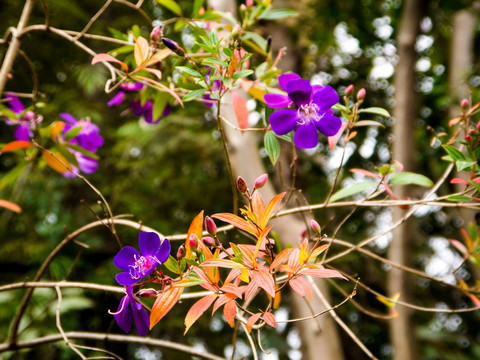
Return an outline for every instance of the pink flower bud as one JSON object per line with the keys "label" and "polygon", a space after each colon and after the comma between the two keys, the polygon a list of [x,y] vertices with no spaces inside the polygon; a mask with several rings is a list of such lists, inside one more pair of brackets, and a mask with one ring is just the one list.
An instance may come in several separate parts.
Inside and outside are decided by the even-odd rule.
{"label": "pink flower bud", "polygon": [[313,219],[311,221],[311,226],[314,231],[319,234],[321,233],[321,228],[317,221]]}
{"label": "pink flower bud", "polygon": [[153,289],[142,289],[138,292],[137,292],[136,296],[141,297],[147,298],[149,297],[153,297],[157,296],[157,291]]}
{"label": "pink flower bud", "polygon": [[186,253],[186,249],[184,244],[182,244],[179,248],[176,255],[178,261],[180,261],[185,257]]}
{"label": "pink flower bud", "polygon": [[163,34],[162,28],[159,26],[155,26],[151,32],[150,35],[150,39],[155,43],[159,41]]}
{"label": "pink flower bud", "polygon": [[347,97],[350,97],[353,93],[354,89],[354,85],[352,84],[350,84],[345,90],[345,94],[343,94]]}
{"label": "pink flower bud", "polygon": [[198,248],[198,238],[195,234],[191,234],[189,240],[188,239],[188,244],[192,251],[195,252]]}
{"label": "pink flower bud", "polygon": [[464,99],[462,100],[461,101],[460,105],[463,109],[464,108],[468,107],[469,103],[470,102],[466,99]]}
{"label": "pink flower bud", "polygon": [[211,237],[207,237],[209,236],[202,238],[202,241],[205,246],[210,247],[211,247],[215,246],[215,239]]}
{"label": "pink flower bud", "polygon": [[249,7],[253,6],[254,2],[253,0],[246,0],[245,4],[248,8]]}
{"label": "pink flower bud", "polygon": [[465,141],[471,141],[472,139],[472,137],[470,135],[466,135],[465,137]]}
{"label": "pink flower bud", "polygon": [[240,10],[241,12],[245,12],[247,8],[245,4],[241,4],[240,6]]}
{"label": "pink flower bud", "polygon": [[207,231],[210,235],[215,236],[217,232],[217,227],[213,219],[208,216],[206,216],[205,221],[205,227]]}
{"label": "pink flower bud", "polygon": [[248,190],[247,184],[246,183],[244,179],[240,176],[237,179],[237,189],[243,194],[245,194]]}
{"label": "pink flower bud", "polygon": [[366,90],[363,88],[359,90],[357,94],[357,101],[362,102],[363,102],[364,99],[366,95]]}
{"label": "pink flower bud", "polygon": [[470,129],[469,132],[470,136],[471,135],[475,133],[475,129]]}
{"label": "pink flower bud", "polygon": [[257,189],[262,188],[265,184],[268,179],[268,174],[264,174],[260,176],[256,179],[256,180],[254,184],[254,188]]}

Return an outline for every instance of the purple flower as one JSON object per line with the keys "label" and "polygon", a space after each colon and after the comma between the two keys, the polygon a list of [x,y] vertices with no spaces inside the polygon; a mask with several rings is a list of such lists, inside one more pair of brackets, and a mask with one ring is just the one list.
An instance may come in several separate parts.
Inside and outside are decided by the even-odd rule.
{"label": "purple flower", "polygon": [[297,73],[290,73],[279,76],[279,81],[281,88],[286,91],[288,95],[276,94],[265,94],[264,99],[268,107],[276,109],[287,107],[289,108],[276,111],[271,115],[269,119],[272,130],[278,135],[285,135],[295,129],[294,142],[297,147],[306,149],[315,147],[318,143],[318,136],[317,131],[327,136],[333,136],[338,132],[341,126],[341,121],[338,117],[334,116],[331,107],[339,101],[339,97],[333,88],[329,86],[324,87],[317,85],[312,86],[308,80],[301,78]]}
{"label": "purple flower", "polygon": [[141,303],[137,302],[133,294],[133,290],[132,286],[126,286],[126,296],[124,296],[120,302],[117,312],[113,313],[109,312],[111,314],[113,314],[116,321],[120,328],[127,333],[129,333],[131,329],[132,325],[132,320],[134,321],[139,335],[142,336],[146,336],[149,330],[150,323],[149,316],[147,312],[143,307]]}
{"label": "purple flower", "polygon": [[15,140],[27,141],[34,137],[33,130],[37,125],[39,123],[43,120],[43,116],[36,116],[33,111],[25,111],[25,106],[21,102],[19,98],[12,94],[7,93],[5,97],[8,99],[7,104],[8,109],[17,115],[16,119],[7,118],[6,123],[9,125],[17,125],[14,135]]}
{"label": "purple flower", "polygon": [[156,233],[150,232],[143,232],[139,234],[139,243],[140,253],[135,248],[128,246],[123,247],[113,260],[115,266],[125,271],[116,275],[116,279],[119,284],[127,286],[131,285],[149,275],[153,272],[156,266],[160,265],[166,261],[170,254],[170,243],[167,238],[160,242],[160,238]]}

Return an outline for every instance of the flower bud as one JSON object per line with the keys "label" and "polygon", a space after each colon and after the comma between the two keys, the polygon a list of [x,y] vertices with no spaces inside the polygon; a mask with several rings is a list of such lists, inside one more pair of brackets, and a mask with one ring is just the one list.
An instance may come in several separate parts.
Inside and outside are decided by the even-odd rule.
{"label": "flower bud", "polygon": [[265,52],[268,54],[270,53],[272,45],[272,36],[270,35],[269,34],[266,40],[267,41],[266,48]]}
{"label": "flower bud", "polygon": [[239,9],[241,9],[239,10],[243,13],[245,12],[247,8],[245,4],[241,4]]}
{"label": "flower bud", "polygon": [[243,194],[245,194],[248,190],[247,184],[246,183],[244,179],[240,176],[237,179],[237,189]]}
{"label": "flower bud", "polygon": [[198,248],[198,238],[195,234],[191,234],[189,240],[188,239],[188,244],[192,252],[197,252],[196,251]]}
{"label": "flower bud", "polygon": [[161,26],[155,26],[151,32],[150,34],[150,38],[153,42],[157,43],[160,39],[163,34],[163,32]]}
{"label": "flower bud", "polygon": [[217,227],[213,219],[208,216],[206,216],[205,221],[205,227],[207,231],[210,235],[215,236],[217,232]]}
{"label": "flower bud", "polygon": [[242,30],[240,26],[238,24],[234,26],[232,30],[232,38],[234,41],[238,39]]}
{"label": "flower bud", "polygon": [[215,239],[211,237],[207,237],[209,236],[202,238],[202,241],[205,246],[210,247],[214,247],[215,245]]}
{"label": "flower bud", "polygon": [[472,137],[470,135],[466,135],[465,137],[465,141],[471,141],[472,139]]}
{"label": "flower bud", "polygon": [[313,219],[311,221],[311,226],[314,231],[319,234],[321,233],[321,228],[317,221]]}
{"label": "flower bud", "polygon": [[352,84],[350,84],[350,86],[349,84],[345,90],[344,96],[349,97],[353,94],[354,89],[354,85]]}
{"label": "flower bud", "polygon": [[469,134],[472,135],[475,133],[475,128],[474,130],[473,128],[469,130]]}
{"label": "flower bud", "polygon": [[462,99],[464,100],[461,100],[460,106],[463,108],[467,108],[469,104],[469,101],[466,99]]}
{"label": "flower bud", "polygon": [[366,90],[363,88],[359,90],[357,94],[357,101],[359,102],[363,102],[364,99],[366,95]]}
{"label": "flower bud", "polygon": [[268,174],[264,174],[260,176],[256,179],[256,180],[254,184],[254,188],[257,189],[259,189],[263,187],[268,179]]}
{"label": "flower bud", "polygon": [[254,0],[246,0],[245,4],[248,8],[249,7],[253,6],[254,2]]}
{"label": "flower bud", "polygon": [[165,46],[180,56],[184,56],[185,54],[184,50],[174,41],[170,39],[166,38],[161,38],[162,41]]}
{"label": "flower bud", "polygon": [[186,249],[184,244],[182,244],[179,248],[176,255],[178,261],[180,261],[185,257],[186,253]]}
{"label": "flower bud", "polygon": [[145,298],[157,296],[157,291],[153,289],[142,289],[136,293],[136,296],[140,297],[144,297]]}

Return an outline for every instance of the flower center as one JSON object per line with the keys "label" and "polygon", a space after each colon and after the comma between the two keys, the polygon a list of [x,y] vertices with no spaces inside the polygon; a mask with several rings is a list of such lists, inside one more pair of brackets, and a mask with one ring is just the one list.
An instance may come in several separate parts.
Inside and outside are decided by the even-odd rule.
{"label": "flower center", "polygon": [[130,274],[133,279],[138,279],[144,276],[145,276],[145,272],[151,268],[152,264],[152,260],[149,258],[142,256],[139,257],[138,260],[135,254],[135,261],[134,265],[130,265],[131,269]]}
{"label": "flower center", "polygon": [[297,111],[299,121],[298,119],[297,123],[300,125],[304,124],[309,121],[312,120],[318,120],[320,116],[319,117],[318,111],[320,110],[318,106],[312,102],[300,106]]}

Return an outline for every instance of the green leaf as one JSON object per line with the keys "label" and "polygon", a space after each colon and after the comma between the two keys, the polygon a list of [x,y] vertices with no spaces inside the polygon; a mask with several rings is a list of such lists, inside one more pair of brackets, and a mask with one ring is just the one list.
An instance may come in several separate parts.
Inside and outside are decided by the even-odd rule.
{"label": "green leaf", "polygon": [[195,90],[187,94],[183,97],[183,101],[186,102],[187,102],[200,97],[204,95],[206,91],[206,89],[197,89],[199,90]]}
{"label": "green leaf", "polygon": [[199,14],[198,13],[200,9],[204,4],[205,0],[195,0],[194,2],[192,14],[192,17],[194,17]]}
{"label": "green leaf", "polygon": [[288,9],[277,9],[275,10],[267,11],[263,13],[259,16],[260,19],[269,20],[273,20],[286,18],[287,17],[298,16],[298,12]]}
{"label": "green leaf", "polygon": [[378,185],[378,182],[372,181],[368,181],[370,182],[364,182],[351,185],[338,191],[330,197],[330,202],[334,202],[344,198],[347,197],[360,193],[366,190],[374,187]]}
{"label": "green leaf", "polygon": [[392,184],[407,185],[412,184],[427,187],[431,187],[435,184],[429,178],[423,175],[410,172],[400,172],[391,176],[389,183]]}
{"label": "green leaf", "polygon": [[460,171],[465,170],[470,171],[472,166],[476,165],[476,162],[474,161],[456,161],[455,164],[458,171]]}
{"label": "green leaf", "polygon": [[232,78],[235,79],[237,79],[249,76],[249,75],[253,74],[253,70],[247,69],[249,70],[242,70],[237,72],[233,74]]}
{"label": "green leaf", "polygon": [[268,131],[265,135],[264,140],[265,148],[270,159],[274,166],[280,154],[280,145],[273,131]]}
{"label": "green leaf", "polygon": [[233,50],[230,48],[225,47],[224,49],[223,47],[223,52],[227,57],[232,58],[233,56]]}
{"label": "green leaf", "polygon": [[388,111],[382,108],[376,107],[371,107],[369,108],[361,109],[357,112],[360,113],[369,113],[378,115],[389,118],[391,116]]}
{"label": "green leaf", "polygon": [[20,176],[30,163],[26,161],[22,161],[16,166],[4,175],[3,176],[0,180],[0,190],[12,183]]}
{"label": "green leaf", "polygon": [[203,76],[198,72],[195,70],[188,67],[182,66],[177,66],[176,69],[177,69],[188,74],[193,76],[194,77],[199,78]]}
{"label": "green leaf", "polygon": [[256,33],[247,31],[242,37],[242,40],[249,40],[249,39],[256,43],[259,46],[261,50],[265,51],[266,50],[267,42],[263,37]]}
{"label": "green leaf", "polygon": [[480,195],[480,184],[476,182],[471,180],[467,180],[469,184],[473,186],[477,191]]}
{"label": "green leaf", "polygon": [[464,154],[461,151],[454,147],[449,145],[442,145],[442,146],[448,154],[449,154],[453,161],[468,161],[468,160]]}
{"label": "green leaf", "polygon": [[99,156],[96,154],[86,150],[80,146],[74,144],[66,143],[65,146],[66,146],[76,151],[77,151],[86,156],[94,159],[97,160],[99,159]]}
{"label": "green leaf", "polygon": [[372,120],[362,120],[354,123],[353,127],[371,126],[377,126],[382,127],[384,128],[385,126],[379,122]]}
{"label": "green leaf", "polygon": [[469,197],[464,195],[452,195],[447,198],[448,201],[455,202],[469,202],[473,200]]}
{"label": "green leaf", "polygon": [[167,269],[173,273],[178,274],[180,274],[177,260],[171,255],[169,255],[169,258],[163,264]]}
{"label": "green leaf", "polygon": [[65,134],[64,138],[67,142],[71,140],[76,137],[81,130],[82,130],[82,126],[77,126],[72,128]]}
{"label": "green leaf", "polygon": [[181,8],[175,1],[171,0],[157,0],[158,3],[163,6],[170,10],[172,12],[179,16],[182,16],[182,12]]}
{"label": "green leaf", "polygon": [[219,65],[223,67],[228,67],[228,64],[226,62],[219,60],[215,58],[208,58],[203,61],[203,64],[212,64]]}

